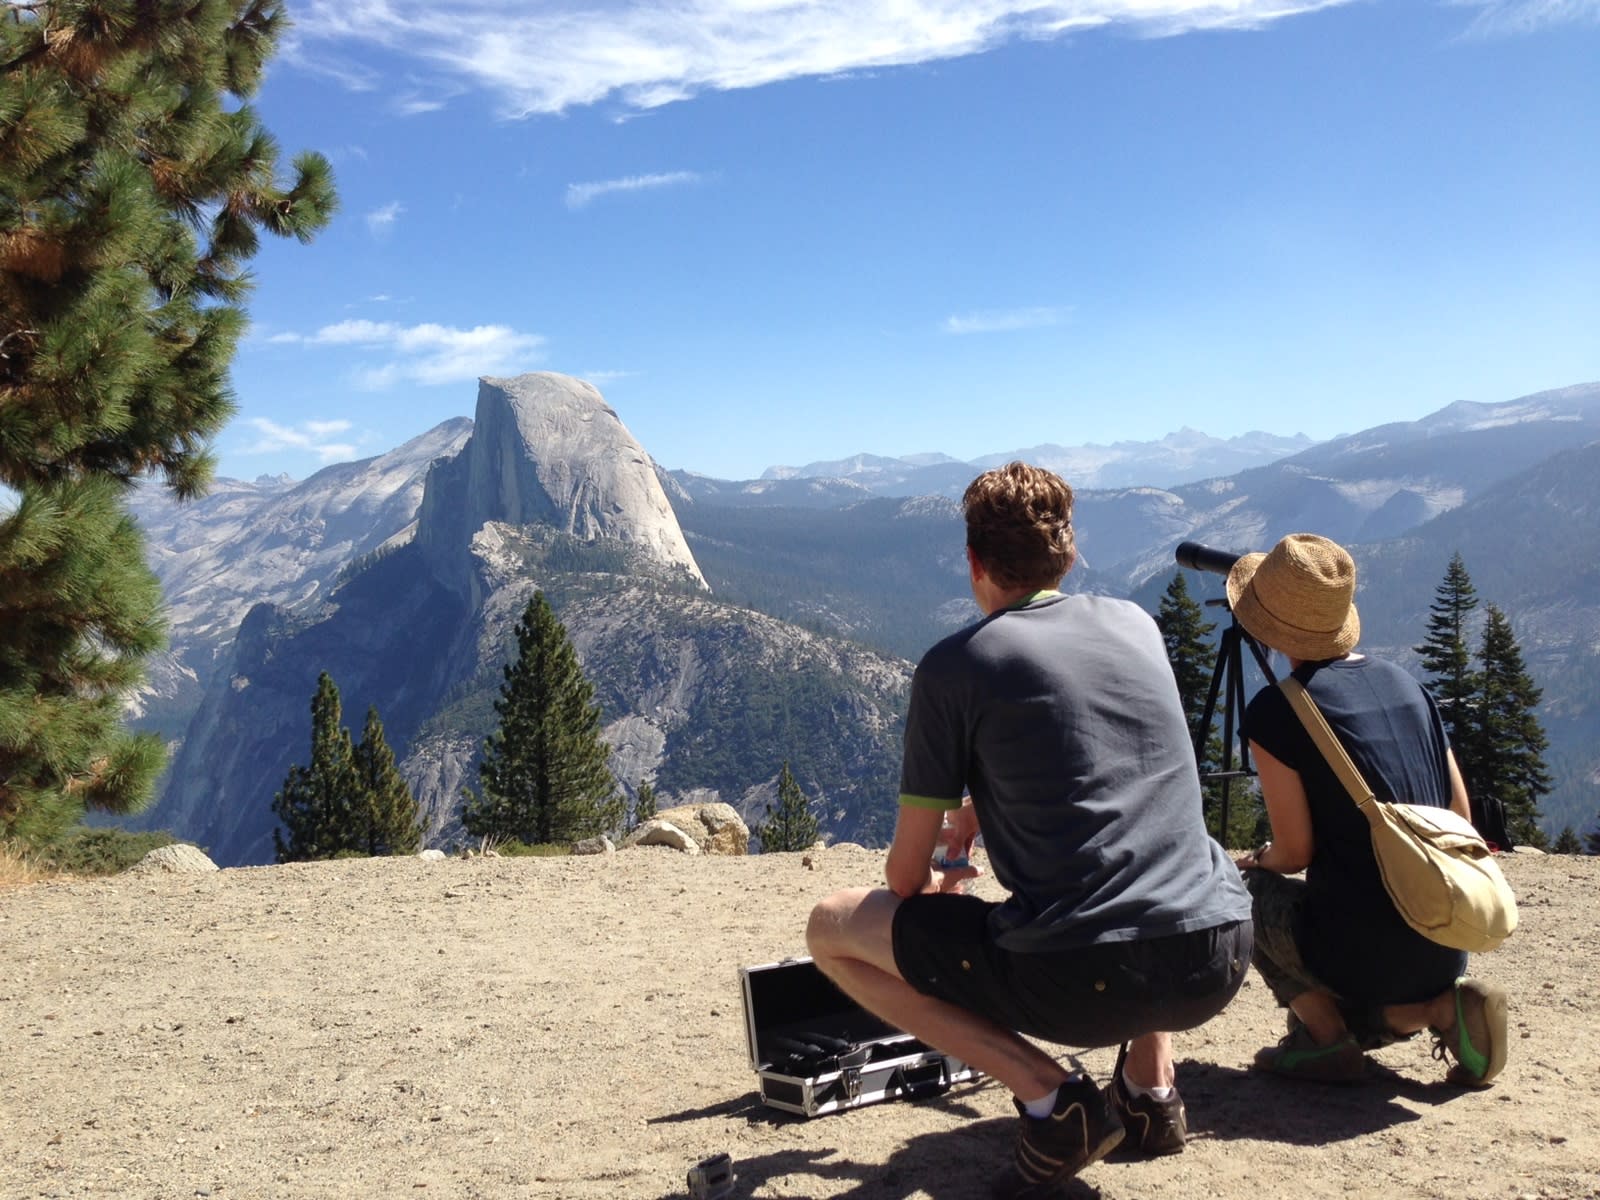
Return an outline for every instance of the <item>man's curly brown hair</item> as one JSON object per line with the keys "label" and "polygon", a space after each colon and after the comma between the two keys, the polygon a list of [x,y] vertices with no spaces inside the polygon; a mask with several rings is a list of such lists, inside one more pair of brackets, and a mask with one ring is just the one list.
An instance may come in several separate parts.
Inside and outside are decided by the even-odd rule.
{"label": "man's curly brown hair", "polygon": [[1055,586],[1075,562],[1075,544],[1071,521],[1074,497],[1071,486],[1053,472],[1017,461],[978,475],[963,495],[968,543],[993,581],[1005,588],[1042,588]]}

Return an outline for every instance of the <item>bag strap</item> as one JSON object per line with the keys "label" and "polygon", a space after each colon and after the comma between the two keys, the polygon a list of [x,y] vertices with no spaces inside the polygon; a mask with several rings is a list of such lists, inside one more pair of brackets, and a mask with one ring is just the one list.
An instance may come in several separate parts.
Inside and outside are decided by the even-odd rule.
{"label": "bag strap", "polygon": [[1291,676],[1277,682],[1279,687],[1289,699],[1292,708],[1352,799],[1370,822],[1376,823],[1379,818],[1374,804],[1375,796],[1322,713],[1299,680]]}

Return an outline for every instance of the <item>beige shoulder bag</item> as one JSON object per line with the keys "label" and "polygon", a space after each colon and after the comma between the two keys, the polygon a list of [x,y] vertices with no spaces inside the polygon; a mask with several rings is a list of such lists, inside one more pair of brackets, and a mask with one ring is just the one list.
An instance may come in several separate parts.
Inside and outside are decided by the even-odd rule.
{"label": "beige shoulder bag", "polygon": [[1298,680],[1291,677],[1279,682],[1300,720],[1368,821],[1375,858],[1385,886],[1398,912],[1411,928],[1436,943],[1475,953],[1494,949],[1515,930],[1518,920],[1516,901],[1486,842],[1468,821],[1449,809],[1378,801],[1324,717]]}

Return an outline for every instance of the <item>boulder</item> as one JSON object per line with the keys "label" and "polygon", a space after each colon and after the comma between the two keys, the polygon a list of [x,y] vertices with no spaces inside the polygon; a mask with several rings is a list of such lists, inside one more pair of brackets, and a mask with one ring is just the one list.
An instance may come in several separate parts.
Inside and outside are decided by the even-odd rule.
{"label": "boulder", "polygon": [[176,843],[153,849],[129,870],[141,874],[162,872],[189,873],[216,871],[218,867],[206,854],[193,845],[182,843]]}
{"label": "boulder", "polygon": [[610,855],[615,853],[615,847],[609,838],[603,835],[581,840],[572,845],[570,853],[574,856]]}
{"label": "boulder", "polygon": [[730,804],[715,802],[674,807],[656,812],[656,819],[667,822],[688,833],[695,839],[701,852],[709,855],[740,856],[747,854],[750,835],[748,827],[735,809]]}
{"label": "boulder", "polygon": [[632,832],[625,842],[625,846],[666,846],[693,856],[702,853],[699,844],[693,836],[673,824],[658,817],[645,822]]}

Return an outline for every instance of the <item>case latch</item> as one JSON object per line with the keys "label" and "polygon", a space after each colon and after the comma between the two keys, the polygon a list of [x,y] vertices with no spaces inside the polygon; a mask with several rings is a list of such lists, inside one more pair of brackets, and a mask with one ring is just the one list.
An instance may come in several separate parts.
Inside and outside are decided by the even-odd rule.
{"label": "case latch", "polygon": [[871,1050],[870,1046],[861,1046],[840,1055],[838,1061],[841,1077],[841,1086],[847,1099],[853,1101],[859,1099],[861,1092],[861,1071],[870,1058]]}

